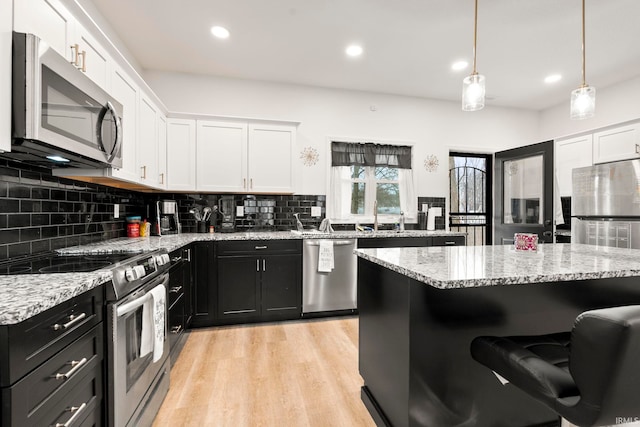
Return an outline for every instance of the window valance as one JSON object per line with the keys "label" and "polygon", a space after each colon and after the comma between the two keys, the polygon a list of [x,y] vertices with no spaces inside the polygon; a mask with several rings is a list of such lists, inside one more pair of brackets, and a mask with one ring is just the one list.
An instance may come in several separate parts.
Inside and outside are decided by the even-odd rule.
{"label": "window valance", "polygon": [[402,169],[411,169],[411,146],[406,146],[390,145],[370,143],[358,143],[338,142],[334,141],[332,144],[332,166],[350,166],[354,165],[369,166],[383,166],[396,167]]}

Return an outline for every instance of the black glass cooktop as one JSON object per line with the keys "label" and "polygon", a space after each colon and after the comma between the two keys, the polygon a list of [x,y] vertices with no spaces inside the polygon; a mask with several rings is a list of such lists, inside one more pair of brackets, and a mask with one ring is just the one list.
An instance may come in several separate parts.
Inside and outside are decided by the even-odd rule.
{"label": "black glass cooktop", "polygon": [[60,255],[56,253],[47,253],[41,255],[0,263],[0,275],[35,274],[67,273],[72,272],[88,272],[105,268],[131,257],[136,254],[109,254],[87,255]]}

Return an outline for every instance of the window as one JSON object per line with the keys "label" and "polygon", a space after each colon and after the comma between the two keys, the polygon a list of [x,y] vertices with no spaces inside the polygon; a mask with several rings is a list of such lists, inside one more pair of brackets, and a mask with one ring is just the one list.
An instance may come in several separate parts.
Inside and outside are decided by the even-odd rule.
{"label": "window", "polygon": [[395,222],[402,211],[407,218],[416,218],[416,203],[413,188],[413,178],[411,168],[411,147],[368,143],[356,143],[332,142],[332,151],[331,189],[328,193],[329,218],[346,222],[365,221],[372,221],[375,202],[380,221],[385,220],[385,215],[389,216],[386,221]]}

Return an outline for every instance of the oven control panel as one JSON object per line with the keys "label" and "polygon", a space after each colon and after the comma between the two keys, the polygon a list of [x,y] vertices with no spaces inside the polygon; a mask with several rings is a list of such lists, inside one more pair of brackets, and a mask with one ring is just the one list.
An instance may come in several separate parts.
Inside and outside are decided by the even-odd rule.
{"label": "oven control panel", "polygon": [[131,282],[141,278],[145,276],[146,274],[146,270],[144,266],[142,265],[139,265],[132,267],[125,270],[125,277],[128,282]]}
{"label": "oven control panel", "polygon": [[106,295],[108,301],[115,301],[128,294],[133,292],[167,271],[170,267],[171,263],[170,257],[165,249],[160,249],[149,253],[140,254],[122,262],[113,269],[113,278],[111,282],[107,287]]}

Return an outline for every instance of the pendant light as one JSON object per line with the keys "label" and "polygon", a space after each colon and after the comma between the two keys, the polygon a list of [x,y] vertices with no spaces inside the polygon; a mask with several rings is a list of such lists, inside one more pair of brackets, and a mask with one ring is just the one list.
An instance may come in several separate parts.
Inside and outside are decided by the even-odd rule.
{"label": "pendant light", "polygon": [[593,116],[595,111],[595,98],[596,92],[595,88],[591,87],[586,84],[585,70],[586,66],[585,41],[585,0],[582,0],[582,85],[578,88],[572,91],[571,95],[570,114],[571,119],[577,119],[575,120],[585,119]]}
{"label": "pendant light", "polygon": [[472,73],[463,79],[462,104],[462,111],[475,111],[480,110],[484,107],[485,101],[485,77],[477,73],[476,68],[476,55],[477,33],[478,0],[475,0],[474,30],[473,47],[473,68]]}

